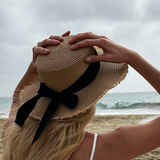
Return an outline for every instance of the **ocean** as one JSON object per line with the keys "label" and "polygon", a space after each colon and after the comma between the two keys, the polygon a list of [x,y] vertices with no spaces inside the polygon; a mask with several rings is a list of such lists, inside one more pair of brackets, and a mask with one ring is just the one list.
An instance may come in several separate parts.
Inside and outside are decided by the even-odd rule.
{"label": "ocean", "polygon": [[[137,92],[133,93],[108,93],[103,96],[98,102],[96,106],[96,114],[99,115],[112,115],[117,114],[115,115],[122,114],[160,114],[160,95],[156,92]],[[12,102],[12,98],[10,97],[0,97],[0,118],[7,118],[9,114],[10,107]]]}

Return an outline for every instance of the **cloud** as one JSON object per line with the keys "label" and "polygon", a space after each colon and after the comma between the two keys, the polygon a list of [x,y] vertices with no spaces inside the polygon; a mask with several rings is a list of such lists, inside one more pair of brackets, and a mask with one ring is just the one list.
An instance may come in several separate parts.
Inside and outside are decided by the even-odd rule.
{"label": "cloud", "polygon": [[146,5],[146,13],[147,19],[154,21],[159,21],[160,17],[160,12],[159,8],[160,4],[160,1],[156,0],[157,1],[150,0],[146,1],[148,2]]}
{"label": "cloud", "polygon": [[59,1],[53,0],[40,1],[36,0],[37,1],[32,1],[32,5],[30,9],[32,15],[34,19],[39,21],[41,23],[45,22],[46,23],[53,23],[61,21],[68,22],[73,21],[78,22],[76,21],[81,21],[81,22],[90,20],[97,19],[105,21],[130,21],[134,16],[136,12],[135,7],[136,9],[136,0],[126,1],[128,0],[121,0],[121,2],[118,0],[114,0],[110,1],[110,0],[106,1],[102,0],[83,0],[79,1],[63,0]]}
{"label": "cloud", "polygon": [[[15,86],[26,70],[32,58],[32,47],[36,45],[38,41],[40,41],[52,35],[59,35],[68,30],[71,30],[72,34],[89,31],[102,35],[104,35],[118,43],[127,47],[135,50],[139,53],[155,66],[160,68],[159,61],[160,57],[159,53],[160,29],[160,12],[158,7],[160,2],[151,0],[97,0],[81,0],[77,1],[65,0],[44,0],[46,1],[30,0],[6,0],[0,2],[0,45],[1,50],[0,55],[0,96],[3,95],[11,95]],[[139,90],[152,90],[144,80],[136,72],[131,69],[129,75],[120,88],[118,87],[116,91],[121,91],[123,84],[127,86],[125,91],[129,90],[133,91],[137,90],[129,84],[135,76],[138,83],[138,80],[142,86],[136,89]],[[5,94],[3,91],[5,87]]]}

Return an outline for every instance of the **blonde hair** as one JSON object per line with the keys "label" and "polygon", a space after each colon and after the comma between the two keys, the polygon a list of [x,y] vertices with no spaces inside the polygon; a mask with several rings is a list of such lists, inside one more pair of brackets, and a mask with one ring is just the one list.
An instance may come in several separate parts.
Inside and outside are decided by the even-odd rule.
{"label": "blonde hair", "polygon": [[58,120],[50,121],[42,133],[41,137],[32,145],[32,140],[40,122],[30,117],[28,117],[25,123],[22,128],[13,124],[9,127],[6,133],[5,138],[6,143],[3,155],[1,160],[35,160],[39,159],[48,160],[68,160],[71,155],[79,146],[83,140],[84,138],[84,131],[86,126],[90,121],[93,117],[95,113],[95,105],[88,110],[84,113],[69,119]]}

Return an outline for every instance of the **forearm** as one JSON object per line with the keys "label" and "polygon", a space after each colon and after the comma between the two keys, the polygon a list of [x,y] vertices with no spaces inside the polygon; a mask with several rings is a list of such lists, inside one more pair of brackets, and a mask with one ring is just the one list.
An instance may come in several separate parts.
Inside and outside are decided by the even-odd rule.
{"label": "forearm", "polygon": [[155,89],[159,94],[160,92],[160,71],[153,66],[149,63],[142,57],[140,55],[133,51],[131,51],[130,57],[128,61],[126,62],[132,67],[146,79]]}
{"label": "forearm", "polygon": [[[14,92],[13,96],[13,100],[10,111],[9,118],[6,122],[3,128],[2,137],[4,137],[6,131],[9,126],[14,122],[16,113],[17,113],[17,111],[20,106],[20,93],[22,89],[26,86],[30,85],[33,82],[38,78],[37,70],[33,67],[33,62],[31,62],[26,72],[18,84]],[[4,142],[3,140],[3,144],[4,146]]]}
{"label": "forearm", "polygon": [[38,76],[37,71],[33,66],[33,62],[31,62],[26,72],[18,84],[14,92],[13,97],[13,103],[19,103],[20,100],[19,97],[21,91],[24,87],[29,85],[37,79],[38,79]]}

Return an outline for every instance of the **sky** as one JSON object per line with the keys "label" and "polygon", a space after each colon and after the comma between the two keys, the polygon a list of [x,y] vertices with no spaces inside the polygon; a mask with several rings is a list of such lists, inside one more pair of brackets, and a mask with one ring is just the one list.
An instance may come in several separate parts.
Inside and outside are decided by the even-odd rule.
{"label": "sky", "polygon": [[[0,50],[1,48],[0,57],[0,96],[11,96],[17,84],[27,69],[28,66],[32,60],[32,48],[39,42],[53,35],[60,35],[69,30],[74,34],[90,31],[99,35],[105,35],[110,39],[126,47],[134,50],[146,59],[146,60],[160,70],[160,62],[159,64],[160,56],[160,8],[159,10],[160,0],[43,0],[6,0],[4,1],[0,0]],[[134,92],[155,91],[146,80],[130,67],[129,68],[129,73],[123,82],[115,88],[109,92]]]}

